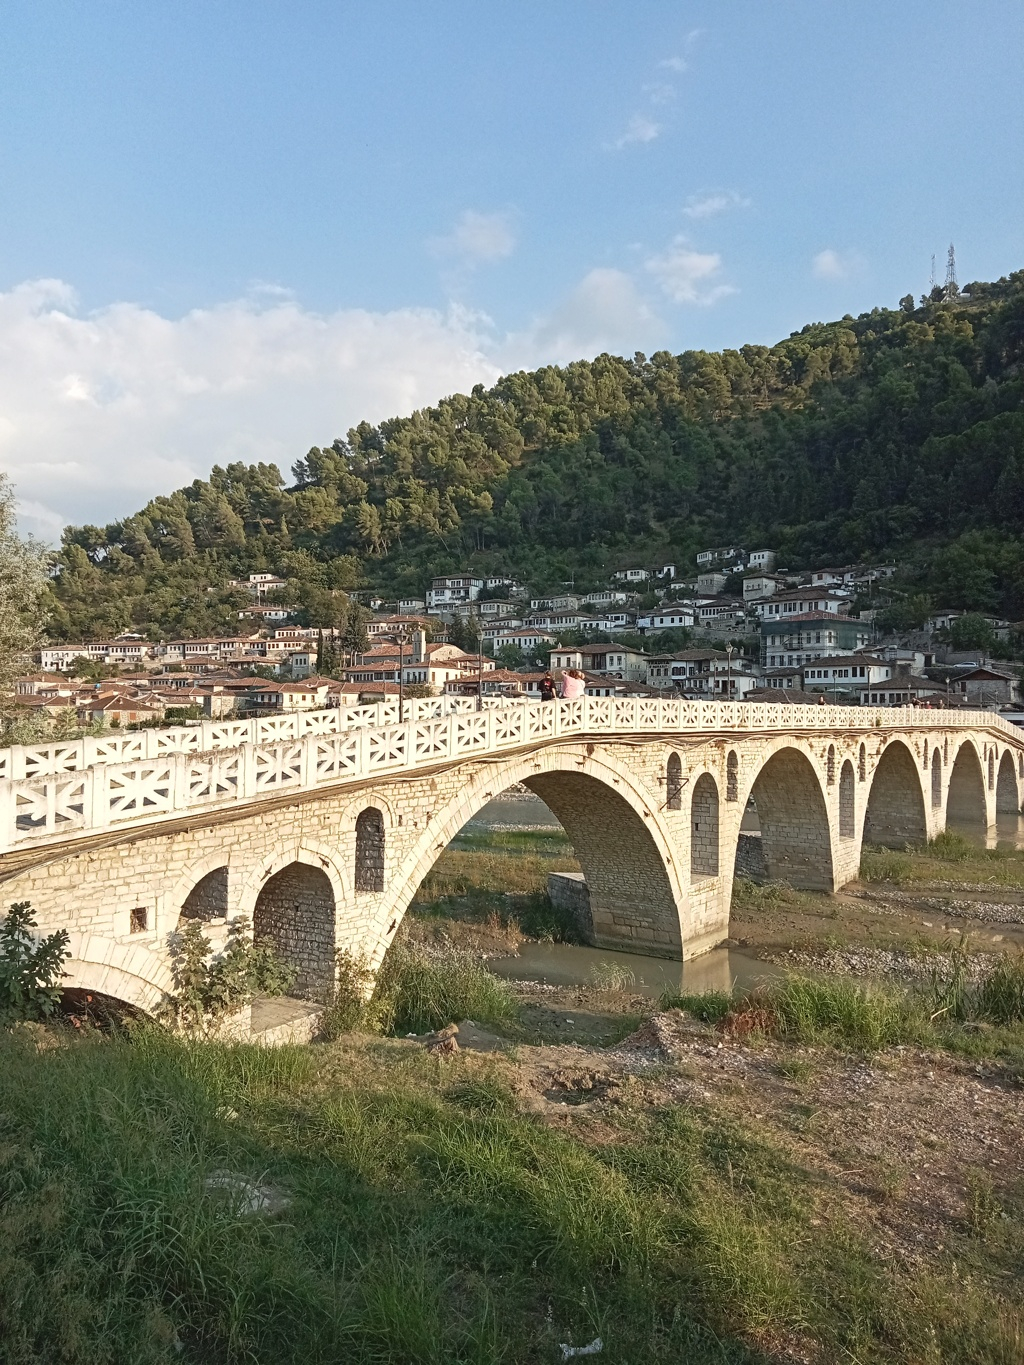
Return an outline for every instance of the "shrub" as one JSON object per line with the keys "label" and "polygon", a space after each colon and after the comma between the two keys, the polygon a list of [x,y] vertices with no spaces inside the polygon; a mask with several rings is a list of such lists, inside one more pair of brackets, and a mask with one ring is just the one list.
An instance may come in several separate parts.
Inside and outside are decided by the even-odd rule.
{"label": "shrub", "polygon": [[927,850],[934,857],[943,861],[958,863],[967,862],[980,851],[962,834],[951,830],[944,830],[928,841]]}
{"label": "shrub", "polygon": [[466,1018],[485,1023],[500,1024],[512,1020],[517,1012],[515,1001],[508,986],[467,955],[452,951],[441,956],[427,955],[403,944],[394,944],[386,956],[380,970],[370,1008],[383,1031],[397,1034],[429,1032]]}
{"label": "shrub", "polygon": [[319,1035],[326,1041],[332,1041],[343,1034],[373,1027],[373,1011],[370,1003],[374,982],[373,974],[363,958],[341,949],[336,956],[336,984],[319,1018]]}
{"label": "shrub", "polygon": [[249,936],[249,920],[239,916],[230,923],[224,951],[215,955],[199,921],[192,921],[170,938],[170,954],[174,993],[165,1003],[163,1014],[186,1032],[201,1031],[249,1003],[255,994],[278,995],[285,993],[295,980],[295,971],[283,964],[269,942],[253,943]]}
{"label": "shrub", "polygon": [[0,1026],[8,1027],[15,1022],[44,1019],[52,1014],[60,998],[64,962],[68,955],[69,933],[63,929],[41,938],[35,937],[36,920],[28,901],[11,904],[9,913],[0,923]]}

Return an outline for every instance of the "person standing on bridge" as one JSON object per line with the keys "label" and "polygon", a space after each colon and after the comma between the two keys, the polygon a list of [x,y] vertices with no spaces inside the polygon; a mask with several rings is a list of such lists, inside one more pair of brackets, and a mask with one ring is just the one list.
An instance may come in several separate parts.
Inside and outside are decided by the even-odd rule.
{"label": "person standing on bridge", "polygon": [[583,675],[577,670],[570,669],[563,674],[561,695],[564,700],[574,700],[585,695],[585,681]]}

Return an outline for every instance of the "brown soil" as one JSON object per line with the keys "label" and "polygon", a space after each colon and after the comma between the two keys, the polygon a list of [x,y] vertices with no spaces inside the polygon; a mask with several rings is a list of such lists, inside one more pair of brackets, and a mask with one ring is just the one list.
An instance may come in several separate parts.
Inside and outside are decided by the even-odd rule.
{"label": "brown soil", "polygon": [[765,1140],[779,1147],[813,1178],[817,1216],[824,1220],[839,1212],[868,1233],[877,1255],[909,1265],[923,1265],[944,1253],[970,1250],[971,1239],[988,1234],[1009,1211],[1016,1217],[1024,1210],[1021,1153],[1024,1142],[1024,1087],[997,1066],[901,1047],[867,1057],[755,1038],[735,1040],[674,1010],[653,1014],[615,1048],[601,1049],[579,1043],[517,1047],[508,1074],[523,1108],[560,1127],[572,1125],[583,1142],[621,1140],[621,1125],[608,1126],[612,1112],[682,1104],[756,1128]]}

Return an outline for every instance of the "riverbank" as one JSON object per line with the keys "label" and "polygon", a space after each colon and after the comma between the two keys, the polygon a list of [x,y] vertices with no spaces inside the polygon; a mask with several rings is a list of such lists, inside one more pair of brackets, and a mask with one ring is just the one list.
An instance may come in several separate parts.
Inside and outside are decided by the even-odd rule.
{"label": "riverbank", "polygon": [[429,1040],[347,1035],[329,1044],[275,1050],[175,1040],[151,1028],[107,1038],[32,1029],[1,1039],[0,1326],[6,1361],[96,1364],[243,1361],[269,1365],[406,1362],[440,1365],[541,1365],[563,1359],[561,1348],[601,1341],[602,1361],[705,1365],[828,1365],[847,1358],[868,1365],[1012,1365],[1024,1352],[1020,1272],[1024,1249],[1019,1153],[1024,1133],[1024,1088],[993,1031],[953,1030],[957,1048],[804,1041],[702,1021],[700,1000],[652,1013],[611,1045],[523,1041],[521,1020],[507,1030],[466,1025],[435,1049]]}

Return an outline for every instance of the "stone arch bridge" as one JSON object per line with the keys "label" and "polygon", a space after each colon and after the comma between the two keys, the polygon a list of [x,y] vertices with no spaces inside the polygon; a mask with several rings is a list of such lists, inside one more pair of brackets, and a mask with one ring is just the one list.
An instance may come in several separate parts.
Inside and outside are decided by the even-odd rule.
{"label": "stone arch bridge", "polygon": [[519,781],[543,799],[564,825],[588,881],[596,944],[680,959],[705,951],[725,939],[743,812],[756,806],[764,873],[802,888],[832,892],[857,875],[863,841],[901,846],[932,837],[951,819],[991,827],[999,813],[1017,814],[1024,794],[1024,735],[992,713],[585,697],[573,702],[484,704],[446,698],[395,703],[244,722],[228,722],[0,751],[0,896],[33,903],[42,932],[65,927],[72,933],[67,985],[99,992],[151,1010],[169,989],[168,936],[189,917],[204,921],[214,938],[234,916],[247,916],[298,970],[297,992],[314,998],[331,986],[336,952],[346,949],[378,967],[421,880],[456,833],[490,798]]}

